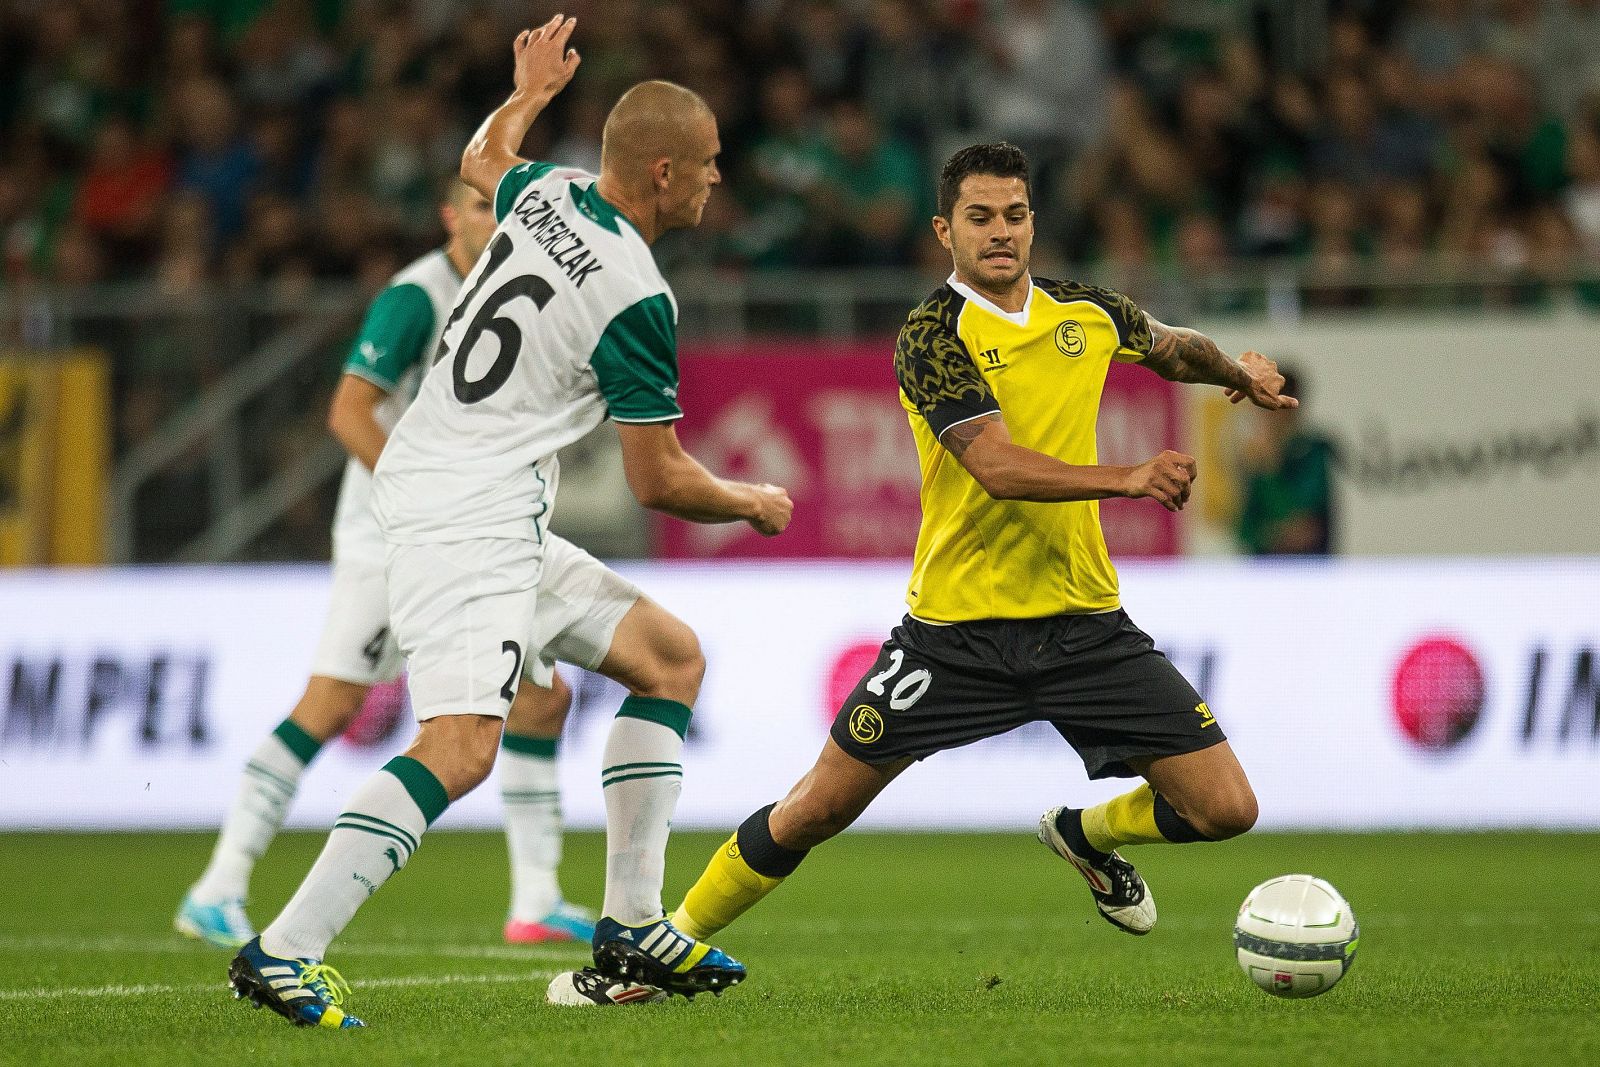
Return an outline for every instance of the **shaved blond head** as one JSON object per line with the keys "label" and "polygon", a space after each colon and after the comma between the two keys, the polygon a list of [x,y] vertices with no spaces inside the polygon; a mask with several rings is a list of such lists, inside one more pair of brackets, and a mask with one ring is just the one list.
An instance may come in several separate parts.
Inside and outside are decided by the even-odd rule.
{"label": "shaved blond head", "polygon": [[631,185],[641,180],[643,171],[658,159],[680,159],[696,140],[692,135],[695,129],[714,117],[704,99],[691,90],[670,82],[654,80],[636,84],[620,98],[607,117],[602,136],[602,171]]}

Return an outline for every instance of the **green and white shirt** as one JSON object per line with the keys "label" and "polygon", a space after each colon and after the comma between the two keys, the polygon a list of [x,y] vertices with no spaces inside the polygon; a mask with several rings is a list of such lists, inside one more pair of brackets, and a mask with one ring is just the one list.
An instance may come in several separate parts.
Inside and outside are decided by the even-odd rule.
{"label": "green and white shirt", "polygon": [[599,195],[594,174],[544,163],[526,163],[509,170],[498,185],[494,205],[499,227],[470,276],[444,330],[440,359],[425,375],[417,399],[402,418],[380,459],[374,484],[374,511],[389,543],[409,544],[503,537],[542,540],[557,490],[557,451],[578,440],[608,417],[618,422],[649,423],[677,420],[676,304],[640,232]]}
{"label": "green and white shirt", "polygon": [[[437,349],[443,327],[462,287],[462,278],[442,248],[422,256],[397,273],[372,302],[342,370],[372,382],[389,394],[373,411],[377,422],[386,431],[392,431],[416,394],[422,378]],[[359,461],[351,457],[345,469],[335,513],[332,532],[334,559],[384,565],[384,542],[371,508],[372,473]]]}

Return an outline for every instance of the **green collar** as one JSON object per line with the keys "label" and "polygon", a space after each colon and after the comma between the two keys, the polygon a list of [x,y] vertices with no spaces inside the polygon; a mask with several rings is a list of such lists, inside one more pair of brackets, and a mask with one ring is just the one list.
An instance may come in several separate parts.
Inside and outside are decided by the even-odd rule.
{"label": "green collar", "polygon": [[580,190],[576,184],[569,182],[569,198],[579,211],[591,220],[614,233],[620,235],[618,220],[625,222],[638,233],[637,227],[598,193],[598,179],[586,188]]}

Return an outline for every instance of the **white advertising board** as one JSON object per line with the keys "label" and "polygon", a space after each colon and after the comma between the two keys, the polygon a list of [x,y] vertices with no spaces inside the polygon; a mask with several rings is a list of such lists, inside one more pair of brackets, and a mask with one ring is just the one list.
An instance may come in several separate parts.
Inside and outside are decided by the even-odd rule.
{"label": "white advertising board", "polygon": [[[1462,315],[1445,318],[1414,316],[1321,316],[1296,324],[1223,324],[1208,330],[1230,353],[1256,349],[1298,369],[1305,383],[1304,420],[1336,445],[1334,524],[1339,554],[1369,556],[1413,555],[1594,554],[1600,550],[1600,341],[1594,318],[1571,315]],[[1214,548],[1207,529],[1190,527],[1190,549]],[[1216,397],[1216,390],[1189,389],[1191,405]],[[1202,413],[1191,408],[1190,430],[1206,425]],[[1191,432],[1190,446],[1205,448],[1204,433]],[[1205,509],[1190,509],[1191,521]]]}
{"label": "white advertising board", "polygon": [[[1260,796],[1263,828],[1600,826],[1600,558],[1555,560],[1371,561],[1293,564],[1179,561],[1121,567],[1126,607],[1203,692],[1232,740]],[[328,575],[321,567],[0,572],[0,828],[212,827],[221,819],[251,749],[286,715],[301,691],[325,607]],[[689,740],[678,826],[727,828],[785,791],[816,757],[834,708],[900,615],[905,568],[894,564],[636,564],[620,568],[698,630],[710,667]],[[935,757],[905,773],[865,816],[862,824],[883,827],[1028,827],[1046,807],[1100,799],[1127,787],[1120,781],[1088,783],[1076,756],[1047,726],[1030,728]],[[604,735],[621,694],[611,683],[573,672],[579,702],[561,755],[564,808],[574,827],[604,824],[598,777]],[[327,827],[363,777],[403,747],[411,731],[407,719],[374,743],[332,742],[306,775],[290,824]],[[492,781],[445,814],[442,826],[498,825],[499,793]]]}

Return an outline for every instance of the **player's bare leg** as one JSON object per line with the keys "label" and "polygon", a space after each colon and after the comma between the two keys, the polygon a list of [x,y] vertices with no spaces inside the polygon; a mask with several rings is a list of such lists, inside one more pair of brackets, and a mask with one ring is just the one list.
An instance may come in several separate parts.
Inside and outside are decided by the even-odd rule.
{"label": "player's bare leg", "polygon": [[499,758],[500,778],[511,869],[511,901],[503,933],[509,943],[590,942],[594,931],[594,915],[564,901],[557,874],[562,852],[562,831],[556,760],[557,747],[572,701],[572,691],[557,673],[548,689],[524,679],[518,688],[508,715]]}
{"label": "player's bare leg", "polygon": [[413,742],[401,758],[413,760],[427,770],[442,789],[447,802],[453,802],[469,792],[486,779],[494,765],[505,721],[489,715],[461,714],[457,715],[440,715],[423,721]]}
{"label": "player's bare leg", "polygon": [[767,821],[771,838],[778,846],[794,851],[806,851],[847,829],[888,785],[914,761],[906,759],[883,765],[867,764],[848,755],[830,737],[825,742],[816,764],[772,809]]}
{"label": "player's bare leg", "polygon": [[716,934],[765,897],[796,869],[809,850],[848,828],[892,780],[914,761],[906,759],[883,765],[869,765],[849,755],[829,737],[814,767],[778,802],[752,814],[714,856],[673,917],[674,925],[698,938]]}
{"label": "player's bare leg", "polygon": [[1130,792],[1089,809],[1057,808],[1041,817],[1039,839],[1076,867],[1089,886],[1099,911],[1109,922],[1130,933],[1147,934],[1157,921],[1153,897],[1137,870],[1116,851],[1126,845],[1223,840],[1246,832],[1254,823],[1258,812],[1254,793],[1228,741],[1198,751],[1129,761],[1130,766],[1147,781]]}
{"label": "player's bare leg", "polygon": [[279,831],[304,771],[326,741],[342,732],[359,713],[370,687],[313,674],[290,716],[260,743],[247,762],[239,790],[222,827],[207,868],[183,899],[173,924],[181,934],[234,950],[256,935],[245,911],[253,868]]}

